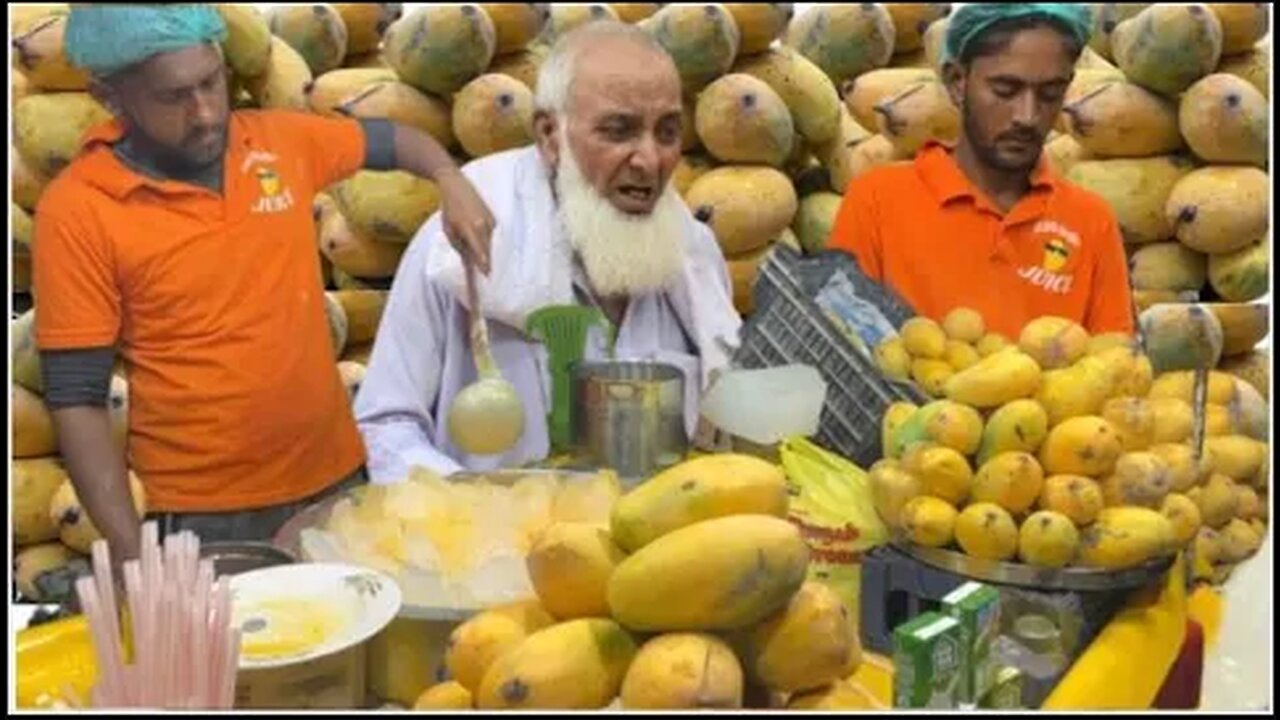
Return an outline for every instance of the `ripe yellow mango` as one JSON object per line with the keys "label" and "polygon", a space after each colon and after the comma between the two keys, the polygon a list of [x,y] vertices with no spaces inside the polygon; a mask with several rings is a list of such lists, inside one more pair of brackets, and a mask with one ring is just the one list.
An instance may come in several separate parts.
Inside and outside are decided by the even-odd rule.
{"label": "ripe yellow mango", "polygon": [[1111,374],[1098,357],[1088,357],[1067,368],[1048,370],[1042,374],[1040,386],[1034,399],[1045,408],[1051,428],[1059,425],[1070,418],[1099,415],[1112,390]]}
{"label": "ripe yellow mango", "polygon": [[955,505],[960,505],[970,494],[973,478],[973,472],[966,458],[952,448],[936,445],[916,445],[903,457],[902,464],[903,469],[918,479],[923,493],[940,498]]}
{"label": "ripe yellow mango", "polygon": [[806,582],[784,608],[749,633],[744,643],[743,664],[749,676],[769,688],[789,692],[803,691],[823,686],[849,675],[861,661],[861,649],[856,623],[840,596],[828,586],[819,582]]}
{"label": "ripe yellow mango", "polygon": [[915,444],[929,442],[948,447],[963,455],[971,455],[978,450],[983,435],[983,425],[981,415],[973,408],[946,400],[939,400],[926,405],[915,412],[899,426],[891,438],[889,457],[900,457]]}
{"label": "ripe yellow mango", "polygon": [[976,364],[981,358],[974,346],[962,341],[948,340],[944,360],[956,371],[964,370]]}
{"label": "ripe yellow mango", "polygon": [[1042,509],[1065,516],[1078,526],[1086,526],[1094,522],[1105,505],[1102,488],[1095,480],[1081,476],[1067,475],[1054,475],[1045,480],[1038,505]]}
{"label": "ripe yellow mango", "polygon": [[1228,477],[1221,474],[1213,474],[1202,488],[1194,488],[1186,494],[1199,506],[1203,523],[1211,528],[1220,529],[1237,514],[1239,498],[1236,492],[1236,484]]}
{"label": "ripe yellow mango", "polygon": [[945,356],[947,336],[942,327],[933,320],[923,317],[916,317],[907,321],[900,330],[900,334],[906,349],[914,358],[922,358],[939,360]]}
{"label": "ripe yellow mango", "polygon": [[1199,507],[1187,496],[1177,493],[1171,493],[1164,498],[1160,507],[1160,511],[1170,522],[1174,530],[1174,540],[1179,548],[1185,547],[1194,540],[1200,529],[1202,522]]}
{"label": "ripe yellow mango", "polygon": [[1109,475],[1123,450],[1118,432],[1103,417],[1085,416],[1070,419],[1052,429],[1038,453],[1043,469],[1051,475],[1062,474],[1071,474],[1097,478]]}
{"label": "ripe yellow mango", "polygon": [[1043,406],[1033,400],[1016,400],[1002,406],[993,413],[985,426],[981,443],[975,461],[981,466],[1000,453],[1016,451],[1031,453],[1036,453],[1048,433],[1049,425],[1048,415]]}
{"label": "ripe yellow mango", "polygon": [[1150,402],[1141,397],[1122,397],[1109,400],[1103,405],[1101,416],[1113,425],[1120,435],[1122,446],[1126,452],[1134,452],[1146,450],[1153,445],[1155,436],[1155,417],[1152,411]]}
{"label": "ripe yellow mango", "polygon": [[609,610],[606,597],[609,577],[625,555],[612,541],[607,531],[592,524],[559,522],[549,526],[538,536],[526,557],[526,563],[532,585],[543,607],[554,617],[561,621],[585,617],[608,617]]}
{"label": "ripe yellow mango", "polygon": [[655,637],[642,645],[628,669],[621,688],[621,705],[627,709],[662,710],[693,709],[737,709],[743,706],[744,675],[740,662],[729,645],[713,635],[690,633],[674,633]]}
{"label": "ripe yellow mango", "polygon": [[954,506],[943,500],[930,496],[920,496],[907,503],[902,512],[903,528],[912,542],[929,547],[944,547],[952,542],[958,514]]}
{"label": "ripe yellow mango", "polygon": [[986,334],[985,323],[984,319],[979,312],[970,308],[960,307],[949,312],[942,322],[942,327],[950,339],[969,344],[975,344],[981,341]]}
{"label": "ripe yellow mango", "polygon": [[912,378],[926,394],[932,397],[944,397],[946,382],[956,373],[955,369],[944,359],[917,358],[912,363]]}
{"label": "ripe yellow mango", "polygon": [[1040,567],[1055,568],[1062,567],[1070,563],[1075,557],[1079,544],[1079,533],[1075,525],[1067,516],[1051,511],[1039,511],[1030,515],[1021,526],[1018,539],[1018,555],[1024,563]]}
{"label": "ripe yellow mango", "polygon": [[911,358],[901,338],[893,338],[883,342],[877,346],[874,352],[877,366],[886,377],[897,380],[906,381],[911,378]]}
{"label": "ripe yellow mango", "polygon": [[1209,476],[1212,470],[1211,461],[1207,454],[1197,462],[1194,451],[1189,445],[1182,443],[1162,443],[1151,447],[1150,452],[1163,460],[1168,468],[1171,488],[1173,492],[1183,493],[1198,485]]}
{"label": "ripe yellow mango", "polygon": [[473,695],[478,692],[485,673],[496,658],[519,644],[525,637],[554,623],[554,619],[535,603],[522,604],[497,608],[480,613],[454,629],[450,635],[445,655],[445,664],[451,677]]}
{"label": "ripe yellow mango", "polygon": [[896,458],[900,456],[893,453],[894,444],[893,440],[899,428],[912,417],[919,408],[915,404],[907,402],[895,402],[888,407],[882,419],[882,450],[885,458]]}
{"label": "ripe yellow mango", "polygon": [[990,560],[1005,560],[1014,556],[1018,549],[1019,530],[1008,511],[996,504],[987,502],[977,502],[970,505],[960,512],[955,523],[955,537],[962,550],[970,556]]}
{"label": "ripe yellow mango", "polygon": [[921,494],[922,490],[919,480],[901,467],[900,463],[894,460],[882,460],[874,465],[868,473],[873,503],[881,519],[892,529],[899,529],[902,525],[902,510],[908,502]]}
{"label": "ripe yellow mango", "polygon": [[624,560],[615,570],[609,582],[608,599],[612,616],[627,627],[641,632],[737,630],[754,624],[781,608],[804,581],[810,553],[797,528],[788,521],[767,515],[735,515],[698,522],[661,536]]}
{"label": "ripe yellow mango", "polygon": [[1021,515],[1033,506],[1041,494],[1044,483],[1044,473],[1036,458],[1027,452],[1007,452],[995,456],[980,467],[974,479],[971,495],[975,502],[996,504],[1011,513]]}
{"label": "ripe yellow mango", "polygon": [[455,680],[434,685],[423,692],[414,703],[413,709],[417,711],[440,710],[469,710],[473,708],[471,692]]}
{"label": "ripe yellow mango", "polygon": [[1035,360],[1021,352],[1014,351],[996,353],[985,358],[977,364],[950,377],[945,384],[945,394],[948,399],[980,409],[995,408],[1015,400],[1029,398],[1035,395],[1041,381],[1041,370]]}
{"label": "ripe yellow mango", "polygon": [[667,469],[623,496],[613,506],[610,529],[613,541],[624,551],[633,553],[665,535],[698,522],[730,515],[768,515],[779,518],[786,518],[788,503],[785,474],[779,466],[752,456],[737,454],[719,454],[693,459]]}
{"label": "ripe yellow mango", "polygon": [[1146,452],[1130,452],[1120,456],[1116,462],[1114,470],[1102,483],[1104,499],[1108,507],[1123,506],[1134,506],[1158,509],[1171,488],[1172,484],[1168,467],[1158,455]]}
{"label": "ripe yellow mango", "polygon": [[1172,523],[1158,511],[1146,508],[1130,507],[1105,508],[1100,514],[1097,521],[1082,532],[1079,556],[1080,563],[1087,567],[1112,570],[1133,567],[1170,552],[1176,548],[1176,536]]}
{"label": "ripe yellow mango", "polygon": [[627,670],[636,652],[635,642],[623,628],[612,620],[593,618],[560,623],[531,634],[516,646],[496,659],[486,672],[475,699],[478,709],[597,709],[605,707],[617,697]]}
{"label": "ripe yellow mango", "polygon": [[[1184,370],[1164,373],[1156,378],[1147,396],[1151,400],[1172,398],[1181,400],[1189,405],[1193,402],[1194,372]],[[1209,372],[1207,402],[1220,405],[1230,405],[1238,393],[1234,379],[1231,375],[1214,370]]]}
{"label": "ripe yellow mango", "polygon": [[1190,439],[1194,425],[1194,413],[1189,403],[1179,398],[1158,398],[1149,400],[1153,421],[1153,442],[1158,445],[1183,443]]}
{"label": "ripe yellow mango", "polygon": [[980,339],[976,345],[976,349],[981,357],[985,358],[1010,345],[1010,341],[1002,335],[998,333],[987,333]]}
{"label": "ripe yellow mango", "polygon": [[1205,441],[1206,452],[1210,455],[1214,472],[1222,474],[1236,481],[1247,481],[1253,478],[1266,459],[1268,449],[1266,444],[1248,437],[1237,435],[1208,437]]}
{"label": "ripe yellow mango", "polygon": [[1024,328],[1019,339],[1019,346],[1022,351],[1037,361],[1042,369],[1049,370],[1068,367],[1084,356],[1088,346],[1089,335],[1079,324],[1065,318],[1050,316],[1044,316],[1029,323]]}

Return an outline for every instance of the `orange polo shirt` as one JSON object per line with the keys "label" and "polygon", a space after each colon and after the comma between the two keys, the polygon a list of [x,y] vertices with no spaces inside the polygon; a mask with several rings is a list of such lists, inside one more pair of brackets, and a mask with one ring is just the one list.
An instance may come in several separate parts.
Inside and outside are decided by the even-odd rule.
{"label": "orange polo shirt", "polygon": [[894,288],[918,313],[939,321],[956,307],[969,307],[983,314],[988,329],[1015,340],[1029,321],[1052,314],[1077,321],[1092,333],[1133,332],[1134,322],[1126,256],[1115,216],[1102,198],[1058,177],[1043,160],[1033,175],[1030,192],[1007,213],[1001,213],[965,176],[946,147],[933,143],[921,151],[913,163],[877,169],[849,183],[828,246],[853,253],[866,274]]}
{"label": "orange polo shirt", "polygon": [[365,152],[364,134],[357,121],[278,111],[245,111],[231,114],[222,196],[190,184],[149,179],[119,162],[109,144],[123,135],[115,121],[91,129],[77,158],[50,184],[39,203],[34,255],[36,341],[41,351],[118,345],[130,379],[128,460],[147,488],[149,510],[168,512],[213,512],[251,509],[296,501],[322,491],[363,465],[365,453],[336,364],[325,312],[312,215],[313,195],[362,168]]}

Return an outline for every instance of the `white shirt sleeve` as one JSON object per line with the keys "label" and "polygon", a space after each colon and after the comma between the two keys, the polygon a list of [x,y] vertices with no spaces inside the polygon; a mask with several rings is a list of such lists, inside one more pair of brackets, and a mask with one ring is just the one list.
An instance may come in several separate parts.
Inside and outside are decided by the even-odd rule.
{"label": "white shirt sleeve", "polygon": [[435,427],[434,410],[438,400],[447,339],[449,310],[446,296],[430,285],[424,272],[427,244],[441,239],[429,229],[439,221],[429,223],[407,251],[396,274],[380,324],[366,375],[355,400],[355,416],[366,446],[368,475],[372,484],[389,484],[407,479],[410,469],[417,465],[446,476],[460,470],[462,466],[434,445]]}

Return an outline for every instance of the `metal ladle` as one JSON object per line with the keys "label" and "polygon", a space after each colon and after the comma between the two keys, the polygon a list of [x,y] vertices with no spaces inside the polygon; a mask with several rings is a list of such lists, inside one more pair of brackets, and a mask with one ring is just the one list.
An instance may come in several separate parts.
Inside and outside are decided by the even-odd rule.
{"label": "metal ladle", "polygon": [[503,378],[492,357],[486,325],[480,305],[474,266],[470,258],[464,258],[471,323],[470,336],[473,354],[479,377],[476,382],[466,387],[456,396],[447,416],[447,427],[450,437],[458,448],[471,455],[498,455],[512,448],[522,435],[524,428],[524,412],[520,398],[514,386]]}

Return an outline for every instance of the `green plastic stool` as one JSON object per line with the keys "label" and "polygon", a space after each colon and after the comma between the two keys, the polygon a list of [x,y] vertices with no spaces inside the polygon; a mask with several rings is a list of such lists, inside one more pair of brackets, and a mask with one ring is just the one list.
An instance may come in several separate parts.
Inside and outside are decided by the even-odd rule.
{"label": "green plastic stool", "polygon": [[613,357],[615,334],[613,326],[598,308],[579,305],[560,305],[541,308],[529,316],[526,322],[526,332],[538,340],[547,348],[552,384],[552,408],[548,418],[551,444],[554,452],[569,451],[572,440],[571,414],[572,390],[572,367],[583,358],[588,331],[596,324],[606,329],[608,337],[608,354]]}

